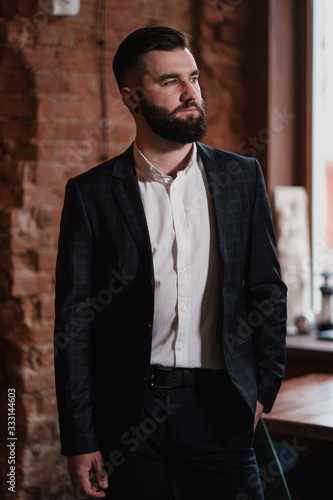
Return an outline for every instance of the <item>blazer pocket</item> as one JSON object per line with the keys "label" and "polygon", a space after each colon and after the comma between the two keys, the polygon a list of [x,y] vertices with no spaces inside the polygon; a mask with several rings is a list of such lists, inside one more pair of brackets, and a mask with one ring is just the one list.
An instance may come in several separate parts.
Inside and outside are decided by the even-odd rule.
{"label": "blazer pocket", "polygon": [[228,216],[227,217],[227,226],[238,223],[247,221],[250,217],[250,209],[248,206],[248,208],[234,212]]}

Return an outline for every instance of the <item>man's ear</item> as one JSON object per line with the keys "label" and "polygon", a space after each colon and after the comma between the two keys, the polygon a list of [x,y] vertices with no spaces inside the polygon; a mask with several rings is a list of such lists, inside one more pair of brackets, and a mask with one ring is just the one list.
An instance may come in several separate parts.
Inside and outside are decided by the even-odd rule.
{"label": "man's ear", "polygon": [[139,112],[140,110],[140,96],[136,87],[133,88],[125,87],[121,90],[121,96],[124,103],[133,114]]}
{"label": "man's ear", "polygon": [[124,103],[133,114],[141,112],[141,102],[146,99],[146,91],[142,85],[137,85],[132,87],[124,87],[121,91],[121,96]]}

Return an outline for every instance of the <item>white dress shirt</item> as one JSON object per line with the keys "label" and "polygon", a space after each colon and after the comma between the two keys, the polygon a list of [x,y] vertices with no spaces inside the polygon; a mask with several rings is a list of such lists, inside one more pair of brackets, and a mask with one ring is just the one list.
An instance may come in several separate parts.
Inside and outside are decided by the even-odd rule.
{"label": "white dress shirt", "polygon": [[194,142],[191,158],[185,169],[178,172],[176,178],[163,174],[146,159],[135,143],[134,148],[134,158],[139,186],[150,235],[155,281],[155,302],[153,323],[151,364],[166,367],[180,367],[187,368],[198,367],[218,369],[224,367],[219,328],[219,272],[215,223],[211,199],[208,194],[205,171]]}

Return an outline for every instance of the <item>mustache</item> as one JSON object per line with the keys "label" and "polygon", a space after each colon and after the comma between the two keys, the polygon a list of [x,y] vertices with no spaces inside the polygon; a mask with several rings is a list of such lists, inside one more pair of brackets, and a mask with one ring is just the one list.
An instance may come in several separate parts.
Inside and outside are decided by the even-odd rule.
{"label": "mustache", "polygon": [[204,105],[200,106],[197,102],[193,101],[186,101],[186,102],[178,107],[169,114],[169,117],[171,117],[175,116],[178,112],[189,108],[194,107],[200,112],[202,112],[204,108]]}

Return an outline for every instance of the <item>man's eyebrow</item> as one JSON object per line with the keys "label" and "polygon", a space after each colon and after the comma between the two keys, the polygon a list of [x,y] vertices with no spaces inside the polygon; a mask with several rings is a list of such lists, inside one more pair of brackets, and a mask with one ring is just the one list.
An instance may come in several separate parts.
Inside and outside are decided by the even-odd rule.
{"label": "man's eyebrow", "polygon": [[[170,79],[175,79],[180,77],[181,75],[178,73],[165,73],[158,78],[158,82],[162,83],[164,81]],[[199,75],[199,71],[200,70],[196,69],[195,70],[191,72],[190,76],[195,76]]]}

